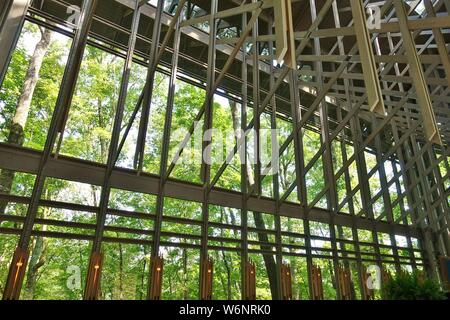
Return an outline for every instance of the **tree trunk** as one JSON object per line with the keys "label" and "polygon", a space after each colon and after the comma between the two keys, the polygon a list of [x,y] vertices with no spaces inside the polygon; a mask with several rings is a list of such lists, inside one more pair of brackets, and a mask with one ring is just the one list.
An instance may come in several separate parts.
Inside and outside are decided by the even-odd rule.
{"label": "tree trunk", "polygon": [[[272,298],[273,300],[277,300],[281,298],[278,294],[278,287],[277,266],[274,258],[272,254],[263,254],[263,257],[267,273],[269,280]],[[253,212],[253,216],[255,221],[255,224],[258,229],[264,230],[266,229],[264,220],[261,213],[257,212]],[[262,242],[269,242],[267,234],[262,232],[258,234],[258,240]],[[273,247],[265,245],[260,245],[261,249],[267,251],[271,251]]]}
{"label": "tree trunk", "polygon": [[[103,163],[107,162],[107,148],[108,148],[106,139],[101,135],[99,135],[100,153],[100,157],[99,161]],[[98,98],[97,101],[98,122],[100,128],[102,128],[106,129],[106,125],[104,119],[102,102],[100,98]]]}
{"label": "tree trunk", "polygon": [[[167,274],[167,268],[166,270],[166,277],[168,280],[168,286],[169,286],[168,290],[169,290],[168,297],[169,301],[171,299],[173,299],[172,279],[173,277],[169,274]],[[176,262],[169,258],[171,260],[167,261],[171,263],[172,266]],[[175,272],[177,272],[177,269],[175,269]]]}
{"label": "tree trunk", "polygon": [[119,243],[119,299],[122,300],[123,300],[124,296],[123,280],[124,276],[123,267],[123,250],[122,245],[123,244]]}
{"label": "tree trunk", "polygon": [[[269,280],[272,298],[272,299],[276,300],[281,298],[278,294],[278,285],[279,287],[277,272],[277,266],[273,255],[269,254],[263,254],[263,258]],[[229,101],[233,123],[233,128],[236,133],[240,129],[239,124],[238,111],[236,102],[232,101]],[[264,219],[261,213],[257,212],[253,212],[255,224],[258,229],[265,230],[266,228]],[[248,188],[250,189],[254,184],[254,176],[253,171],[251,165],[247,164],[246,168],[248,180]],[[257,234],[259,242],[269,242],[267,234],[262,232]],[[271,251],[272,247],[265,245],[261,245],[261,249],[264,250]]]}
{"label": "tree trunk", "polygon": [[43,237],[37,236],[35,240],[29,265],[27,273],[27,280],[25,285],[24,298],[26,300],[33,300],[35,297],[35,291],[37,283],[39,267],[40,268],[43,266],[45,262],[46,243]]}
{"label": "tree trunk", "polygon": [[187,250],[183,248],[183,255],[182,253],[183,259],[183,281],[184,285],[183,292],[183,300],[187,300],[189,299],[188,290],[188,282],[187,263]]}
{"label": "tree trunk", "polygon": [[[35,291],[39,274],[39,269],[45,264],[46,260],[46,255],[47,243],[43,236],[36,236],[35,239],[28,268],[27,273],[27,277],[25,285],[24,296],[24,300],[35,300]],[[49,213],[50,208],[44,208],[43,215],[43,220],[47,217]],[[46,230],[46,226],[44,225],[42,230],[45,231]]]}
{"label": "tree trunk", "polygon": [[330,274],[332,285],[332,286],[336,293],[336,297],[338,295],[337,288],[337,280],[338,282],[337,276],[334,271],[333,264],[333,263],[329,258],[327,262],[329,272]]}
{"label": "tree trunk", "polygon": [[144,290],[145,284],[145,275],[147,264],[147,259],[146,261],[147,253],[146,246],[143,246],[143,252],[144,256],[142,270],[140,278],[140,282],[139,295],[139,300],[143,300],[144,296],[145,288]]}
{"label": "tree trunk", "polygon": [[[227,299],[230,300],[232,299],[231,284],[231,271],[230,267],[228,263],[227,257],[224,251],[223,250],[221,251],[225,269],[226,269],[227,278],[226,285],[222,278],[222,283],[224,290],[227,294]],[[223,222],[225,218],[225,224],[229,224],[228,216],[225,214],[225,210],[222,206],[220,209],[221,220],[219,221]],[[225,230],[221,229],[221,235],[219,236],[224,237],[223,231]],[[220,256],[218,252],[217,257]],[[220,244],[223,246],[223,243]]]}
{"label": "tree trunk", "polygon": [[[50,29],[41,30],[41,39],[37,44],[31,57],[30,62],[23,85],[21,94],[18,101],[15,113],[9,128],[8,143],[16,145],[22,146],[24,142],[24,130],[28,117],[34,92],[39,79],[39,75],[42,65],[43,60],[49,48],[52,33]],[[9,194],[11,190],[15,172],[8,170],[2,170],[0,176],[0,193]],[[9,202],[5,200],[0,200],[0,214],[4,213]]]}

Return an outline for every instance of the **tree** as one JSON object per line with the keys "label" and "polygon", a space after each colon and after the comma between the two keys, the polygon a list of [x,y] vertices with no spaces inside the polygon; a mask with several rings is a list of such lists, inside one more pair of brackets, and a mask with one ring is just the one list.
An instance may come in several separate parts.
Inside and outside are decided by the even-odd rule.
{"label": "tree", "polygon": [[[32,54],[19,99],[15,111],[14,116],[9,126],[8,143],[16,145],[22,146],[25,138],[24,129],[26,125],[30,110],[32,100],[39,78],[40,72],[44,58],[50,46],[52,33],[50,29],[39,28],[41,36],[39,41],[36,45]],[[8,170],[2,170],[0,176],[0,193],[10,194],[11,189],[14,178],[14,171]],[[4,214],[8,202],[5,200],[0,200],[0,214]]]}
{"label": "tree", "polygon": [[[43,65],[44,59],[50,47],[52,38],[52,31],[39,26],[40,38],[35,47],[31,56],[17,103],[14,114],[8,128],[7,142],[14,145],[23,146],[25,139],[25,129],[30,112],[32,101],[40,76],[41,69]],[[46,242],[43,237],[36,237],[33,241],[29,266],[27,273],[27,278],[24,296],[29,299],[33,298],[39,269],[44,265],[45,261]],[[15,175],[15,172],[10,170],[2,170],[0,174],[0,192],[10,195]],[[6,200],[0,200],[0,214],[4,214],[8,203]],[[45,217],[45,212],[49,209],[45,208],[43,214]]]}

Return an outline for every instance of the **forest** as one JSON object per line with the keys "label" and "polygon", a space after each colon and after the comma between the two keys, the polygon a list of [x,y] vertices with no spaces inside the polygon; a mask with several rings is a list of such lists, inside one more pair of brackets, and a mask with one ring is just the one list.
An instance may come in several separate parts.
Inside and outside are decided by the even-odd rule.
{"label": "forest", "polygon": [[[79,210],[70,210],[48,205],[39,207],[38,219],[74,222],[73,228],[36,222],[34,230],[71,233],[74,239],[38,236],[32,238],[30,259],[22,291],[22,299],[81,299],[92,243],[83,237],[95,234],[96,209],[99,205],[101,187],[47,177],[42,200],[79,204]],[[0,142],[38,150],[43,148],[64,71],[71,42],[70,38],[26,21],[0,92]],[[156,195],[113,189],[109,201],[105,240],[102,244],[104,259],[101,283],[101,299],[109,300],[118,299],[138,300],[146,299],[147,294],[152,234],[156,204]],[[123,67],[124,59],[88,44],[85,51],[82,65],[59,151],[61,155],[103,164],[107,162],[108,152]],[[309,221],[313,262],[322,269],[325,299],[336,299],[336,283],[332,236],[335,234],[339,261],[350,268],[352,275],[352,293],[355,298],[361,299],[359,270],[355,259],[359,254],[366,267],[374,263],[376,236],[385,267],[394,273],[400,267],[406,270],[423,269],[422,253],[419,240],[412,237],[379,233],[363,229],[353,232],[352,228]],[[165,197],[161,253],[164,258],[162,299],[198,299],[202,207],[200,203]],[[238,209],[209,205],[209,253],[214,262],[213,299],[241,299],[241,213]],[[23,217],[27,211],[27,202],[22,200],[30,197],[35,176],[31,174],[2,170],[0,176],[0,193],[17,196],[16,203],[0,197],[0,292],[3,292],[10,261],[18,240],[22,220],[1,217]],[[277,220],[274,215],[254,212],[248,215],[249,258],[256,264],[257,299],[274,299],[275,232]],[[309,299],[304,220],[281,216],[283,261],[291,265],[294,299]],[[143,168],[146,173],[159,174],[169,78],[167,74],[158,71],[155,81]],[[176,131],[190,126],[203,103],[205,90],[177,79],[170,142],[170,160],[183,138]],[[359,213],[363,210],[355,160],[337,182],[337,191],[342,213]],[[241,108],[237,103],[217,94],[213,108],[213,126],[222,133],[241,127]],[[171,174],[171,178],[200,184],[200,163],[196,159],[201,156],[192,139]],[[145,84],[146,66],[133,62],[121,133],[123,133]],[[295,180],[295,159],[292,143],[279,159],[278,192],[283,195]],[[313,201],[326,185],[322,156],[306,174],[308,203]],[[138,113],[120,154],[117,166],[132,169],[140,117]],[[241,191],[240,161],[237,154],[216,184],[218,188]],[[356,150],[346,139],[334,139],[332,145],[334,169],[337,173]],[[305,163],[309,163],[322,143],[320,131],[312,126],[302,131]],[[375,216],[383,216],[385,204],[382,197],[375,197],[381,189],[380,178],[377,172],[368,180]],[[395,182],[389,191],[395,219],[400,218],[409,205],[399,194]],[[293,130],[289,120],[278,117],[276,121],[280,146]],[[262,195],[274,199],[272,175],[262,180]],[[388,160],[384,164],[389,180],[401,169],[396,161]],[[377,165],[376,156],[368,150],[365,154],[368,172]],[[260,127],[271,129],[271,114],[262,114]],[[327,199],[324,195],[315,206],[327,209]],[[299,203],[295,189],[286,200]],[[219,171],[220,164],[211,165],[212,177]],[[128,228],[136,232],[113,231],[113,227]],[[404,181],[400,175],[397,185],[404,191]],[[411,224],[408,214],[399,223]],[[393,259],[393,247],[402,259]],[[171,217],[182,218],[183,223],[175,222]],[[350,186],[346,186],[345,175],[350,178]],[[442,175],[446,176],[446,168],[441,165]],[[131,241],[112,241],[125,238]]]}

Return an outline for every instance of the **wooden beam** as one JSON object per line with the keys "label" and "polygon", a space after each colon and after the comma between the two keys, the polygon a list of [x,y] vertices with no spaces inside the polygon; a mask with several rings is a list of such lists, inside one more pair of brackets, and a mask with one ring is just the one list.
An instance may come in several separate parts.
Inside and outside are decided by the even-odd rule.
{"label": "wooden beam", "polygon": [[321,269],[319,266],[313,265],[312,266],[312,271],[311,269],[312,277],[312,300],[323,300],[324,298],[323,286]]}
{"label": "wooden beam", "polygon": [[287,6],[286,8],[287,2],[284,0],[279,1],[274,1],[274,13],[275,35],[276,59],[278,64],[281,64],[285,57],[288,51],[288,24],[286,23],[288,20]]}
{"label": "wooden beam", "polygon": [[[444,36],[440,28],[433,28],[433,33],[435,40],[444,69],[446,74],[447,85],[450,87],[450,57]],[[425,0],[424,2],[428,15],[432,17],[436,17],[436,13],[432,3],[430,0]]]}
{"label": "wooden beam", "polygon": [[403,1],[395,0],[394,3],[406,54],[410,68],[410,73],[412,77],[417,94],[417,101],[420,106],[427,139],[433,143],[441,145],[443,144],[441,139],[436,121],[429,90],[426,83],[422,66],[418,56],[414,41],[412,37],[411,32],[408,26],[408,20],[406,10]]}
{"label": "wooden beam", "polygon": [[294,29],[293,21],[292,10],[291,0],[285,0],[286,4],[286,19],[285,21],[287,33],[287,50],[284,59],[285,64],[292,69],[296,70],[297,68],[296,50],[295,46]]}
{"label": "wooden beam", "polygon": [[15,250],[9,271],[5,288],[3,295],[3,300],[19,300],[20,296],[20,293],[27,265],[28,264],[29,252],[28,250],[24,250],[19,247]]}
{"label": "wooden beam", "polygon": [[200,283],[200,299],[203,300],[212,300],[212,294],[213,272],[213,262],[210,258],[206,258],[201,261],[201,268],[202,272],[200,272],[201,276]]}
{"label": "wooden beam", "polygon": [[254,263],[252,262],[247,261],[245,267],[245,273],[244,271],[245,279],[245,300],[256,300],[256,267]]}
{"label": "wooden beam", "polygon": [[370,36],[366,21],[367,21],[363,2],[359,0],[351,0],[351,5],[354,21],[356,36],[360,54],[361,61],[368,98],[369,107],[370,111],[383,115],[387,114],[386,112],[381,91],[381,86],[379,80]]}
{"label": "wooden beam", "polygon": [[162,257],[158,256],[154,256],[151,260],[151,267],[149,292],[148,296],[149,300],[161,300],[162,283],[163,269],[164,261]]}
{"label": "wooden beam", "polygon": [[[277,5],[278,1],[268,0],[263,0],[256,2],[242,5],[225,10],[218,12],[214,15],[214,20],[220,19],[224,19],[233,16],[239,15],[248,12],[252,12],[261,7],[263,9],[272,8],[274,1]],[[183,27],[190,26],[201,23],[207,22],[211,19],[211,15],[208,14],[197,17],[192,18],[188,20],[181,22],[180,26]]]}
{"label": "wooden beam", "polygon": [[97,300],[99,296],[100,286],[101,275],[103,260],[103,254],[96,252],[92,252],[88,268],[85,288],[84,295],[84,300]]}
{"label": "wooden beam", "polygon": [[289,264],[282,263],[281,268],[281,279],[282,299],[285,300],[292,300],[293,296],[292,295],[292,275],[291,268]]}

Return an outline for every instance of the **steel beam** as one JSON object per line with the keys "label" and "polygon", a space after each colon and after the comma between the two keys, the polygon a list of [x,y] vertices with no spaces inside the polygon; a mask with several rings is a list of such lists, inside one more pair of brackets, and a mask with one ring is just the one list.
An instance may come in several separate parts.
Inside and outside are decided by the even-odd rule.
{"label": "steel beam", "polygon": [[3,50],[0,50],[0,86],[2,84],[7,71],[12,54],[15,48],[21,32],[25,19],[26,13],[31,2],[31,0],[4,0],[0,5],[0,46]]}

